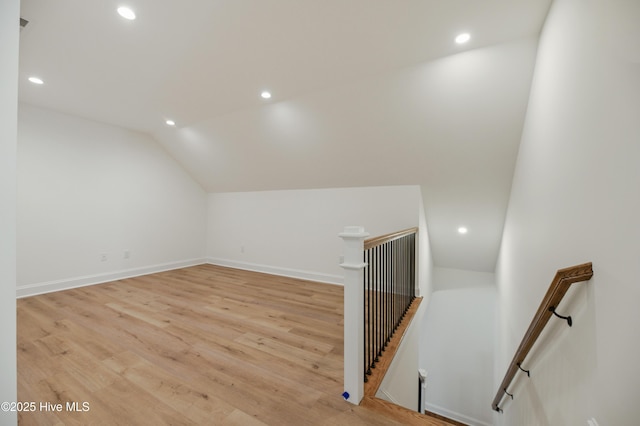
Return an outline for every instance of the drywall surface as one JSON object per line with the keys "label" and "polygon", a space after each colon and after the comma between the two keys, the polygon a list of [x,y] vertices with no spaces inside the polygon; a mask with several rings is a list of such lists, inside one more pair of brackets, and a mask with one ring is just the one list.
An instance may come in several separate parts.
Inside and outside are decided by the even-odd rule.
{"label": "drywall surface", "polygon": [[[433,280],[433,269],[434,267],[429,233],[424,206],[424,197],[419,206],[419,223],[418,246],[418,275],[419,291],[418,295],[423,297],[423,304],[427,304],[434,287]],[[420,190],[422,195],[423,188]]]}
{"label": "drywall surface", "polygon": [[[379,187],[297,190],[227,193],[213,193],[208,196],[207,254],[210,261],[219,264],[338,284],[342,283],[343,272],[339,265],[343,241],[337,236],[347,225],[363,226],[372,237],[419,225],[421,199],[419,186]],[[423,250],[428,257],[428,246],[423,243]]]}
{"label": "drywall surface", "polygon": [[417,411],[419,398],[418,391],[418,378],[420,327],[422,323],[426,304],[421,304],[405,334],[390,366],[377,392],[376,397],[380,398],[412,410]]}
{"label": "drywall surface", "polygon": [[638,392],[640,388],[640,340],[638,336],[640,288],[638,284],[640,243],[640,199],[637,194],[640,183],[640,32],[640,2],[620,0],[556,0],[552,6],[541,37],[528,110],[512,188],[496,275],[499,298],[499,318],[494,393],[557,269],[589,261],[593,262],[594,276],[588,283],[576,284],[558,308],[559,312],[572,315],[575,324],[570,328],[561,320],[551,321],[542,339],[524,363],[531,371],[531,379],[518,375],[510,390],[516,399],[503,399],[504,414],[493,414],[497,425],[583,425],[593,417],[601,425],[636,425],[639,417]]}
{"label": "drywall surface", "polygon": [[123,275],[134,275],[202,261],[205,249],[206,207],[206,194],[154,140],[143,134],[27,105],[21,105],[19,109],[18,142],[18,292],[22,295],[113,279]]}
{"label": "drywall surface", "polygon": [[471,271],[449,268],[437,267],[433,269],[435,291],[436,290],[448,290],[468,288],[495,286],[495,275],[491,273]]}
{"label": "drywall surface", "polygon": [[[316,90],[286,99],[273,100],[256,108],[243,109],[188,125],[180,129],[163,128],[156,136],[173,156],[184,164],[209,193],[421,184],[430,229],[434,262],[442,266],[493,272],[499,248],[513,170],[525,114],[536,50],[536,38],[532,37],[476,49],[465,49],[457,54],[422,63],[385,75],[365,77],[333,87]],[[472,230],[463,241],[450,239],[450,231],[464,224]]]}
{"label": "drywall surface", "polygon": [[[17,402],[16,379],[16,302],[15,298],[16,278],[16,151],[17,129],[17,93],[18,71],[19,19],[20,2],[16,0],[3,0],[0,4],[0,94],[0,167],[0,339],[3,344],[3,349],[0,353],[0,402]],[[17,423],[16,411],[7,411],[3,409],[0,413],[0,424],[9,425]]]}
{"label": "drywall surface", "polygon": [[435,289],[425,312],[420,344],[419,366],[428,372],[425,402],[425,409],[471,425],[492,425],[490,401],[492,397],[496,291],[492,274],[435,267],[433,272]]}

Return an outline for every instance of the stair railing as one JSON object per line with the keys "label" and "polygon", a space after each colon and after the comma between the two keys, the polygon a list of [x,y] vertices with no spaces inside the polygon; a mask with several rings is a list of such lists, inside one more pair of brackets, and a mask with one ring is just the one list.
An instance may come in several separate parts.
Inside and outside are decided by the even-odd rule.
{"label": "stair railing", "polygon": [[364,396],[364,383],[379,359],[415,297],[416,287],[416,239],[417,227],[365,240],[370,235],[361,227],[346,227],[340,236],[344,241],[344,259],[340,266],[345,270],[344,309],[344,373],[345,391],[343,395],[346,400],[358,405]]}
{"label": "stair railing", "polygon": [[560,302],[572,284],[589,280],[593,275],[592,263],[588,263],[582,264],[558,270],[532,321],[521,342],[508,368],[505,376],[497,392],[492,404],[493,411],[503,412],[499,405],[505,395],[513,399],[514,395],[508,391],[514,377],[519,370],[530,376],[530,371],[524,368],[525,359],[546,325],[551,316],[554,315],[562,319],[567,321],[568,326],[572,326],[572,320],[571,316],[564,316],[557,313],[556,310]]}
{"label": "stair railing", "polygon": [[390,340],[403,318],[415,296],[415,240],[417,228],[413,228],[364,241],[364,261],[367,265],[364,270],[364,366],[365,372],[364,381],[366,382],[386,348]]}

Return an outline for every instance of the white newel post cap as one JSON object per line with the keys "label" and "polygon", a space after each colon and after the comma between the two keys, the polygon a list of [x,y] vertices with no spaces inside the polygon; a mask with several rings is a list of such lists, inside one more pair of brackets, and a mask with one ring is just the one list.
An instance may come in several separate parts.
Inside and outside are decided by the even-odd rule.
{"label": "white newel post cap", "polygon": [[[364,241],[369,235],[362,226],[346,226],[343,232],[338,235],[344,240],[344,251],[343,262],[339,265],[344,269],[359,270],[364,268],[367,264],[363,262],[363,251]],[[344,284],[348,284],[346,280]]]}
{"label": "white newel post cap", "polygon": [[350,238],[363,239],[369,236],[369,233],[365,232],[364,227],[360,226],[345,226],[343,231],[338,235],[342,238]]}

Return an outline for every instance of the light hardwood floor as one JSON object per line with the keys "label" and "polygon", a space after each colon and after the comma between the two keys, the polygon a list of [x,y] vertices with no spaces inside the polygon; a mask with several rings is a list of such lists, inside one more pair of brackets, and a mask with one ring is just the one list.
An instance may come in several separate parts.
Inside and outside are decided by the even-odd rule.
{"label": "light hardwood floor", "polygon": [[[27,298],[18,300],[18,397],[20,402],[36,402],[36,412],[19,412],[19,425],[403,425],[371,408],[352,405],[342,400],[343,336],[343,293],[340,287],[207,265],[193,267]],[[41,403],[63,404],[60,412],[39,410]],[[67,411],[67,402],[76,402],[89,411]],[[423,424],[447,425],[437,419]]]}

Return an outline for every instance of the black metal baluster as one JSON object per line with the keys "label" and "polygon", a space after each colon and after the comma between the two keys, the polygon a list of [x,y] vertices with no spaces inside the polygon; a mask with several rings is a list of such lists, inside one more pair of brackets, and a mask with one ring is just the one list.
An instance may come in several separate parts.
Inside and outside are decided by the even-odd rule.
{"label": "black metal baluster", "polygon": [[403,251],[404,243],[404,238],[398,241],[397,273],[397,279],[396,292],[398,296],[398,305],[396,323],[396,330],[399,325],[400,321],[404,314],[403,303],[404,305],[404,268],[402,260]]}
{"label": "black metal baluster", "polygon": [[387,302],[387,315],[385,319],[386,323],[385,348],[388,345],[392,331],[393,323],[392,325],[393,305],[393,295],[392,291],[393,281],[393,257],[394,253],[393,246],[393,242],[388,242],[387,268],[387,286],[386,290]]}
{"label": "black metal baluster", "polygon": [[376,362],[378,361],[380,340],[380,323],[379,325],[380,317],[381,306],[380,293],[380,286],[381,266],[381,247],[377,247],[377,269],[376,292],[376,316],[375,320],[376,324],[376,331],[375,358]]}
{"label": "black metal baluster", "polygon": [[373,282],[373,265],[372,252],[371,248],[368,252],[369,268],[368,266],[369,271],[368,306],[368,317],[367,332],[369,336],[368,341],[368,347],[369,367],[368,371],[370,372],[373,361],[372,352],[372,314],[372,306],[373,302],[372,297],[372,292],[371,290]]}
{"label": "black metal baluster", "polygon": [[[368,381],[367,375],[370,374],[369,360],[368,339],[368,302],[369,296],[368,292],[369,278],[369,267],[365,265],[364,276],[364,287],[363,291],[364,303],[363,315],[364,327],[364,382]],[[368,266],[369,251],[365,249],[364,256],[364,261]]]}
{"label": "black metal baluster", "polygon": [[386,285],[385,289],[386,303],[385,330],[385,349],[388,344],[391,332],[392,300],[392,295],[391,291],[392,283],[392,275],[393,269],[392,265],[393,249],[393,243],[389,242],[387,245],[387,257],[386,261],[387,265],[386,278]]}
{"label": "black metal baluster", "polygon": [[365,324],[364,337],[365,383],[371,374],[395,332],[404,318],[415,296],[416,288],[416,264],[415,260],[416,250],[416,237],[414,233],[369,249],[365,250],[363,259],[366,264],[364,271],[363,288],[364,306],[363,319]]}
{"label": "black metal baluster", "polygon": [[384,350],[385,343],[386,325],[385,317],[386,313],[386,275],[387,271],[386,264],[387,248],[384,243],[381,247],[382,254],[381,257],[381,291],[380,295],[381,299],[380,326],[380,352],[381,354]]}
{"label": "black metal baluster", "polygon": [[415,299],[416,289],[416,281],[417,283],[416,274],[416,269],[415,265],[416,259],[416,234],[412,235],[411,244],[410,248],[411,248],[410,258],[411,284],[412,282],[411,289],[411,300]]}
{"label": "black metal baluster", "polygon": [[406,272],[405,295],[406,296],[405,303],[406,307],[405,312],[410,304],[411,290],[411,282],[410,275],[411,269],[410,260],[411,246],[410,248],[411,240],[411,236],[408,237],[405,243],[406,245],[406,259],[405,264]]}
{"label": "black metal baluster", "polygon": [[406,312],[406,261],[405,263],[406,255],[406,236],[400,242],[401,251],[399,265],[400,274],[399,281],[399,291],[401,300],[400,307],[399,318],[399,322],[403,320]]}
{"label": "black metal baluster", "polygon": [[394,333],[396,329],[397,309],[397,280],[398,266],[397,262],[398,250],[398,241],[396,240],[392,242],[392,250],[391,263],[392,267],[391,274],[390,289],[392,300],[391,307],[392,305],[392,311],[390,329],[390,333],[389,340]]}
{"label": "black metal baluster", "polygon": [[[367,369],[368,365],[367,350],[367,275],[368,271],[366,265],[364,268],[364,275],[362,285],[362,299],[364,306],[363,312],[362,316],[363,316],[362,320],[364,324],[364,336],[362,336],[362,346],[364,349],[364,381],[367,382]],[[367,263],[367,253],[365,250],[364,255],[364,262]]]}
{"label": "black metal baluster", "polygon": [[368,249],[369,269],[369,286],[368,293],[369,291],[368,300],[369,305],[368,308],[368,323],[369,345],[368,349],[369,357],[369,374],[371,371],[371,367],[373,363],[373,343],[372,339],[373,335],[373,331],[372,314],[374,306],[373,305],[373,297],[372,288],[374,280],[374,268],[373,249]]}
{"label": "black metal baluster", "polygon": [[411,263],[411,257],[412,253],[411,246],[413,239],[411,235],[407,240],[407,253],[406,255],[407,259],[406,263],[407,271],[407,282],[406,286],[407,304],[408,307],[411,303],[412,299],[412,295],[415,294],[415,289],[414,278],[411,274],[412,270]]}
{"label": "black metal baluster", "polygon": [[384,341],[383,346],[383,350],[385,349],[388,343],[389,327],[390,303],[389,286],[390,288],[390,273],[391,269],[390,264],[391,248],[391,244],[388,242],[385,246],[385,275],[384,298],[385,305],[384,320],[384,336],[383,334]]}
{"label": "black metal baluster", "polygon": [[396,270],[395,277],[394,294],[397,296],[396,311],[394,318],[394,334],[397,329],[399,325],[400,319],[402,315],[402,265],[401,261],[402,249],[402,238],[396,242],[396,247],[397,251],[395,260],[395,264]]}
{"label": "black metal baluster", "polygon": [[[363,317],[364,331],[363,335],[364,371],[364,381],[367,381],[368,360],[367,343],[367,277],[368,271],[366,265],[364,269],[363,280]],[[367,252],[365,249],[363,256],[363,261],[367,264]]]}
{"label": "black metal baluster", "polygon": [[396,240],[390,243],[391,250],[390,257],[390,270],[389,277],[390,275],[389,288],[390,303],[389,328],[389,335],[387,336],[387,340],[389,343],[391,337],[394,332],[395,314],[395,296],[394,292],[396,283],[395,282],[396,267],[395,262],[395,258],[397,253],[396,246]]}
{"label": "black metal baluster", "polygon": [[409,306],[412,300],[415,293],[415,274],[412,269],[412,260],[414,255],[414,251],[412,249],[412,244],[414,244],[414,235],[411,235],[407,241],[407,306]]}
{"label": "black metal baluster", "polygon": [[393,321],[394,312],[393,308],[394,296],[393,292],[395,267],[394,263],[395,251],[395,245],[393,241],[389,243],[390,254],[389,252],[389,281],[388,285],[389,307],[388,324],[387,345],[390,341],[391,335],[393,334],[394,326]]}
{"label": "black metal baluster", "polygon": [[372,355],[372,369],[375,364],[375,358],[376,350],[375,352],[376,340],[376,304],[377,300],[376,300],[377,270],[378,266],[377,255],[377,247],[373,249],[373,260],[374,270],[373,268],[374,279],[372,287],[372,315],[371,319],[372,339],[371,343],[372,345],[371,349]]}
{"label": "black metal baluster", "polygon": [[395,293],[397,298],[396,311],[396,324],[395,328],[397,331],[397,328],[403,315],[403,281],[404,271],[402,259],[403,253],[403,238],[397,242],[398,253],[396,257],[396,280]]}
{"label": "black metal baluster", "polygon": [[409,256],[410,290],[409,296],[411,302],[415,298],[416,290],[416,273],[415,264],[416,250],[415,246],[416,242],[415,238],[415,234],[413,234],[411,239],[409,243],[410,244],[409,249]]}
{"label": "black metal baluster", "polygon": [[388,263],[389,263],[388,257],[390,252],[388,242],[384,246],[384,275],[383,298],[383,309],[382,320],[383,324],[382,345],[382,350],[386,349],[388,329],[388,290],[389,278],[388,280],[389,267]]}
{"label": "black metal baluster", "polygon": [[410,276],[410,264],[408,263],[410,259],[410,245],[411,235],[405,241],[404,266],[405,275],[404,279],[405,311],[406,314],[407,308],[410,304],[410,285],[411,281]]}

